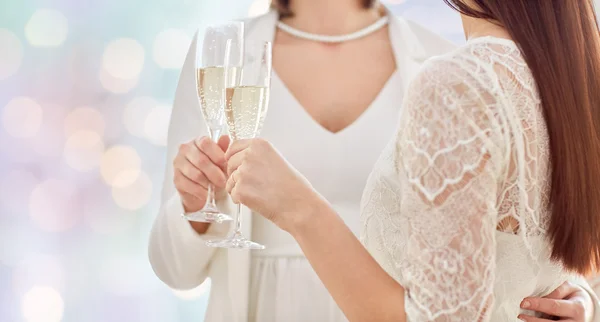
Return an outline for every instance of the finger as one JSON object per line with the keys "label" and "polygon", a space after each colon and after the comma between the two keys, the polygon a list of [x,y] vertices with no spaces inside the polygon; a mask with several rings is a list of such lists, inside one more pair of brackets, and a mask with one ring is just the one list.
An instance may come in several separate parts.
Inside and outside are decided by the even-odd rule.
{"label": "finger", "polygon": [[184,159],[192,165],[197,168],[201,171],[203,170],[201,165],[205,164],[205,163],[211,159],[206,155],[197,147],[195,143],[190,142],[183,151],[182,155]]}
{"label": "finger", "polygon": [[226,152],[229,147],[230,143],[230,137],[227,135],[223,135],[225,136],[221,136],[218,141],[218,145],[224,153],[225,152]]}
{"label": "finger", "polygon": [[190,205],[191,206],[203,202],[203,199],[193,194],[188,193],[183,191],[178,191],[181,196],[182,202],[183,206],[184,204],[184,209],[191,209]]}
{"label": "finger", "polygon": [[233,155],[229,160],[228,158],[227,167],[227,174],[230,175],[234,173],[242,164],[244,160],[246,150],[245,150]]}
{"label": "finger", "polygon": [[203,198],[200,197],[190,193],[183,191],[178,192],[180,193],[183,198],[183,199],[197,201],[203,201]]}
{"label": "finger", "polygon": [[202,166],[202,172],[210,182],[216,187],[220,188],[224,188],[226,183],[227,179],[222,169],[211,163],[207,163]]}
{"label": "finger", "polygon": [[[179,173],[184,176],[195,184],[201,185],[202,187],[207,188],[209,181],[199,169],[191,163],[185,155],[178,154],[173,163],[174,169],[175,174]],[[190,151],[186,151],[187,154]]]}
{"label": "finger", "polygon": [[228,160],[234,155],[244,150],[249,147],[252,141],[251,139],[245,139],[243,140],[237,140],[231,143],[225,155],[226,160]]}
{"label": "finger", "polygon": [[[211,183],[220,188],[224,188],[226,181],[226,177],[224,171],[218,166],[206,155],[197,149],[190,149],[186,155],[186,159],[189,161],[190,165],[194,167],[204,175]],[[195,177],[188,177],[194,181]]]}
{"label": "finger", "polygon": [[571,318],[575,316],[577,312],[576,308],[573,306],[576,304],[566,300],[549,299],[545,298],[526,298],[521,304],[521,308],[529,310],[547,314],[552,316],[556,316],[566,318]]}
{"label": "finger", "polygon": [[238,192],[239,187],[237,183],[238,183],[240,179],[239,176],[239,171],[235,170],[232,174],[229,180],[228,181],[228,189],[227,189],[230,195],[233,202],[237,204],[238,203],[240,203],[239,197],[237,192]]}
{"label": "finger", "polygon": [[231,195],[233,189],[235,185],[235,181],[232,176],[227,180],[226,187],[226,191]]}
{"label": "finger", "polygon": [[[229,147],[230,143],[230,138],[228,135],[224,135],[219,138],[218,145],[221,149],[223,152],[223,158],[225,158],[225,153]],[[227,165],[227,161],[225,161],[223,165],[220,168],[225,172],[223,173],[227,174],[227,168],[226,170]]]}
{"label": "finger", "polygon": [[543,319],[545,318],[540,318],[532,316],[522,314],[517,317],[520,319],[520,320],[528,322],[545,322],[552,321],[554,320]]}
{"label": "finger", "polygon": [[209,181],[202,171],[201,171],[190,163],[190,162],[186,160],[187,162],[183,163],[176,168],[181,174],[194,183],[203,187],[204,188],[208,188]]}
{"label": "finger", "polygon": [[207,193],[207,188],[200,185],[196,183],[188,178],[180,171],[176,170],[174,177],[174,182],[178,192],[187,194],[192,195],[198,198],[205,198]]}
{"label": "finger", "polygon": [[203,153],[216,165],[220,167],[223,167],[225,163],[225,156],[223,151],[219,145],[211,140],[210,138],[206,137],[201,137],[201,138],[194,140],[194,142],[198,149]]}
{"label": "finger", "polygon": [[236,179],[240,180],[239,179],[238,174],[239,176],[239,172],[235,171],[234,171],[227,181],[226,189],[230,195],[231,195],[234,188],[236,184]]}
{"label": "finger", "polygon": [[565,282],[552,292],[546,296],[544,296],[544,298],[555,299],[565,299],[569,297],[574,293],[575,293],[581,290],[574,285],[569,282]]}

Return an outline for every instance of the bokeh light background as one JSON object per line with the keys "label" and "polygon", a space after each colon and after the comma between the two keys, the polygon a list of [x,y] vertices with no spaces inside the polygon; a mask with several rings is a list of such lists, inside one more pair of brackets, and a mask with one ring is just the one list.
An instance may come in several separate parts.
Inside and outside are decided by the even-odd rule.
{"label": "bokeh light background", "polygon": [[[201,321],[206,307],[210,281],[191,291],[170,290],[155,277],[147,259],[147,242],[152,222],[159,207],[159,198],[165,162],[165,144],[170,111],[180,69],[195,30],[214,19],[240,18],[259,14],[267,10],[268,0],[22,0],[0,2],[0,321],[56,322],[155,321]],[[389,0],[385,3],[395,12],[422,23],[456,43],[463,42],[459,17],[438,0]]]}

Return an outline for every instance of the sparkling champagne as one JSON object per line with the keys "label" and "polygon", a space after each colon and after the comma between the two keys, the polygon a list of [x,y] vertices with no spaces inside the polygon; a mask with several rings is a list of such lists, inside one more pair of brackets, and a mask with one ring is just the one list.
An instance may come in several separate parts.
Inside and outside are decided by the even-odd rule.
{"label": "sparkling champagne", "polygon": [[246,139],[254,138],[260,134],[267,110],[269,97],[269,88],[257,86],[237,86],[239,87],[227,88],[226,93],[226,102],[225,114],[230,134],[233,140]]}
{"label": "sparkling champagne", "polygon": [[197,79],[198,93],[204,118],[209,128],[213,130],[217,130],[221,128],[223,124],[223,117],[225,102],[225,88],[232,87],[239,83],[239,67],[228,67],[228,79],[225,83],[225,68],[220,66],[216,67],[207,67],[197,69],[196,75]]}

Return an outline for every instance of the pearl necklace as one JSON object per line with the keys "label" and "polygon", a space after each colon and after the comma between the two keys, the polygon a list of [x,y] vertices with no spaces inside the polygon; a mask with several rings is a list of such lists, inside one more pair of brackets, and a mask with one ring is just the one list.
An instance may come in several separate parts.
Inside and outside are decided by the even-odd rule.
{"label": "pearl necklace", "polygon": [[362,29],[352,33],[344,35],[339,35],[335,36],[314,34],[302,31],[294,28],[280,21],[278,22],[277,27],[289,34],[298,38],[314,41],[328,43],[340,43],[355,40],[364,37],[373,33],[384,27],[389,21],[389,18],[387,16],[381,18],[374,23]]}

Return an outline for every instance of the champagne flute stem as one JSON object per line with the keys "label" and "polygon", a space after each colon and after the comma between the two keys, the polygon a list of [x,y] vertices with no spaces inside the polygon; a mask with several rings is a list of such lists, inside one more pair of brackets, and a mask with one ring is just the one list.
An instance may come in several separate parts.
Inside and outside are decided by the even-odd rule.
{"label": "champagne flute stem", "polygon": [[222,129],[220,128],[216,129],[210,129],[210,137],[212,141],[217,142],[219,140]]}
{"label": "champagne flute stem", "polygon": [[216,209],[216,206],[215,193],[213,185],[210,183],[209,182],[208,188],[207,197],[205,205],[205,209],[206,208]]}
{"label": "champagne flute stem", "polygon": [[[209,183],[208,186],[207,197],[204,208],[202,209],[217,209],[215,194],[215,190],[213,184]],[[209,136],[210,134],[210,139],[215,142],[218,142],[222,130],[221,128],[213,129],[211,127],[210,131]]]}
{"label": "champagne flute stem", "polygon": [[237,203],[239,204],[236,204],[235,225],[234,236],[238,236],[241,235],[242,222],[241,215],[241,204]]}

